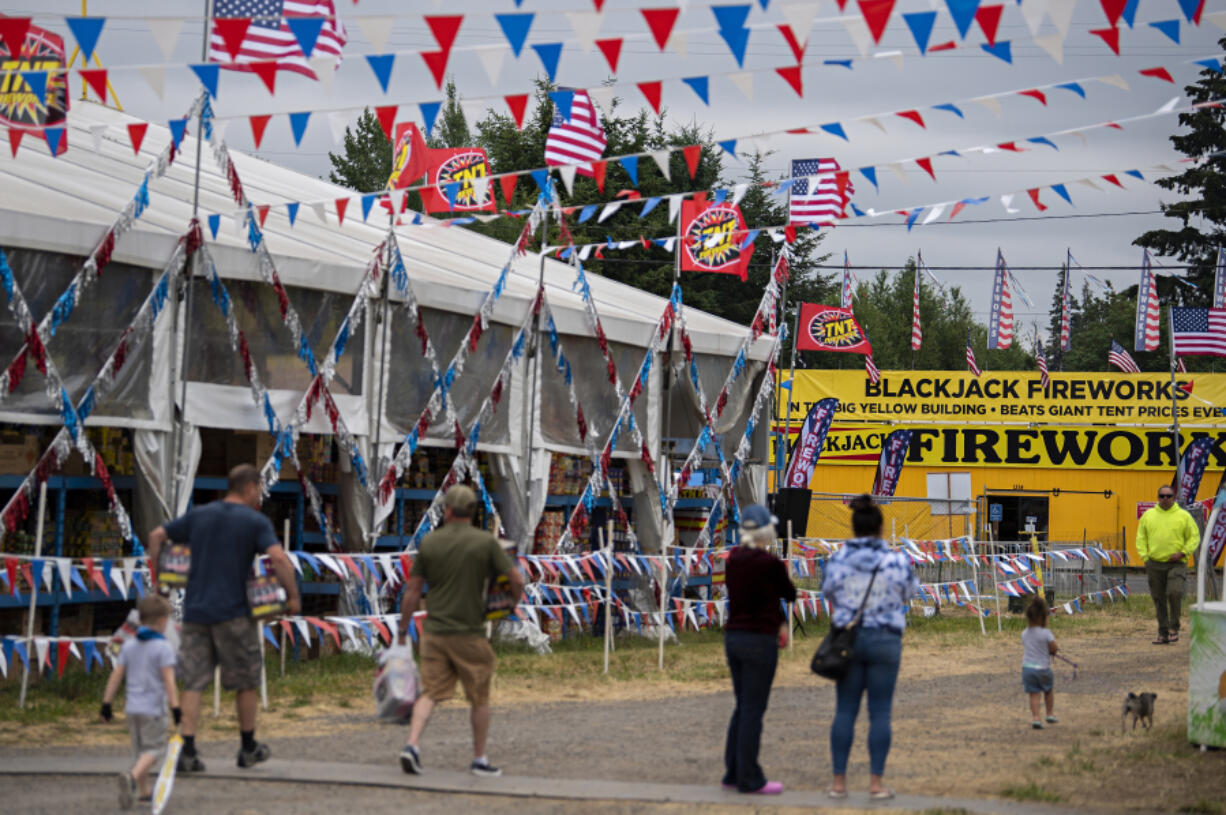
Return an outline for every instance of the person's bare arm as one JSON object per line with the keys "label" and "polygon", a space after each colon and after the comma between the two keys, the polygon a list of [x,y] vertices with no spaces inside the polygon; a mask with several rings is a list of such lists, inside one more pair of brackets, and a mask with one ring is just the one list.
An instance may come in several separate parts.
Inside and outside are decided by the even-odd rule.
{"label": "person's bare arm", "polygon": [[103,722],[108,722],[111,720],[110,711],[111,705],[118,692],[123,680],[125,673],[125,667],[121,664],[117,664],[109,677],[105,687],[102,703],[102,711],[100,717]]}
{"label": "person's bare arm", "polygon": [[278,581],[286,591],[288,599],[288,610],[291,615],[296,615],[300,613],[301,609],[298,586],[295,572],[292,562],[284,550],[280,545],[275,545],[268,548],[265,553],[269,560]]}
{"label": "person's bare arm", "polygon": [[168,534],[163,526],[160,526],[149,532],[146,549],[148,554],[152,578],[156,581],[158,562],[161,548],[168,539]]}
{"label": "person's bare arm", "polygon": [[525,584],[525,580],[521,571],[516,567],[512,567],[508,575],[514,604],[518,605],[522,595]]}
{"label": "person's bare arm", "polygon": [[178,726],[181,720],[181,711],[173,666],[164,666],[161,670],[161,675],[167,698],[171,711],[174,724]]}
{"label": "person's bare arm", "polygon": [[1056,642],[1055,643],[1054,638],[1048,645],[1049,654],[1054,655],[1058,653],[1059,649]]}
{"label": "person's bare arm", "polygon": [[414,613],[419,609],[424,583],[424,578],[420,576],[411,576],[406,586],[402,599],[399,632],[400,642],[406,641],[408,629]]}

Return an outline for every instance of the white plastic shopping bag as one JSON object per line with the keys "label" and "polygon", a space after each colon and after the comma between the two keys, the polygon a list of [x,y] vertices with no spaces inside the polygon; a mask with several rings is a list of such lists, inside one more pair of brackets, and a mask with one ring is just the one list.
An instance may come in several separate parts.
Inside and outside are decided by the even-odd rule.
{"label": "white plastic shopping bag", "polygon": [[398,644],[384,650],[378,658],[373,689],[377,718],[385,721],[408,722],[419,691],[418,669],[414,661],[411,647],[406,644]]}

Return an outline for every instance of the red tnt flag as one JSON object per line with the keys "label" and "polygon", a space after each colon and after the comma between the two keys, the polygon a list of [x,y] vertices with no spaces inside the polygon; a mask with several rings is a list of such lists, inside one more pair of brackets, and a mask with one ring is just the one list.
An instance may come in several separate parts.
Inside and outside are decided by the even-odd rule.
{"label": "red tnt flag", "polygon": [[[428,149],[427,187],[421,190],[423,204],[427,212],[452,212],[495,211],[496,207],[489,178],[490,169],[485,150],[475,147]],[[478,179],[485,179],[486,183],[478,185]]]}
{"label": "red tnt flag", "polygon": [[753,253],[753,243],[741,248],[746,236],[746,224],[738,206],[728,203],[710,205],[702,194],[683,201],[681,208],[683,246],[681,264],[682,271],[692,271],[735,274],[744,282],[747,278],[747,268]]}
{"label": "red tnt flag", "polygon": [[863,354],[872,354],[872,348],[863,330],[849,309],[802,302],[796,346],[798,350],[830,351]]}

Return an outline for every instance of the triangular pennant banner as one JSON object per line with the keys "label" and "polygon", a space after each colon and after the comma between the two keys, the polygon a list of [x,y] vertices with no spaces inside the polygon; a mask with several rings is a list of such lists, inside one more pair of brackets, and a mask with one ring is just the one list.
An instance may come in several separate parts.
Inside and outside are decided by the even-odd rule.
{"label": "triangular pennant banner", "polygon": [[309,17],[285,16],[284,21],[294,36],[306,59],[311,57],[325,21],[323,17]]}
{"label": "triangular pennant banner", "polygon": [[640,10],[661,52],[665,50],[670,35],[680,12],[680,8],[655,8]]}
{"label": "triangular pennant banner", "polygon": [[926,54],[928,45],[937,14],[935,11],[907,13],[902,16],[912,34],[912,35],[921,54]]}
{"label": "triangular pennant banner", "polygon": [[950,14],[954,21],[961,39],[965,38],[974,19],[980,4],[980,0],[945,0]]}
{"label": "triangular pennant banner", "polygon": [[511,14],[496,14],[495,17],[514,54],[518,58],[521,54],[522,50],[535,16],[535,13],[521,13]]}
{"label": "triangular pennant banner", "polygon": [[376,78],[383,92],[387,92],[395,59],[395,54],[368,54],[365,58]]}
{"label": "triangular pennant banner", "polygon": [[618,72],[618,65],[623,41],[623,38],[602,39],[595,42],[609,65],[611,71],[615,74]]}
{"label": "triangular pennant banner", "polygon": [[216,99],[218,88],[220,65],[213,63],[207,64],[194,64],[189,67],[196,75],[211,97]]}
{"label": "triangular pennant banner", "polygon": [[683,78],[682,81],[691,88],[698,97],[703,101],[704,105],[709,106],[709,79],[706,75],[693,77]]}
{"label": "triangular pennant banner", "polygon": [[555,42],[553,43],[542,43],[532,44],[532,48],[537,54],[542,64],[551,83],[555,80],[559,61],[563,46],[562,42]]}
{"label": "triangular pennant banner", "polygon": [[857,0],[863,17],[873,38],[874,43],[879,43],[887,25],[895,4],[895,0]]}
{"label": "triangular pennant banner", "polygon": [[106,21],[106,17],[66,17],[65,21],[77,42],[83,56],[82,64],[88,64],[94,57],[94,51]]}

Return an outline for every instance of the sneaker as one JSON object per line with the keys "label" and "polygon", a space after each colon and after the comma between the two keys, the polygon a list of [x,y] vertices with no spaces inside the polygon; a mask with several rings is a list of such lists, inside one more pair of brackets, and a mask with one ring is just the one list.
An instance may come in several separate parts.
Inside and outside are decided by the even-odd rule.
{"label": "sneaker", "polygon": [[266,743],[257,742],[254,750],[248,751],[240,748],[237,757],[237,766],[240,768],[250,768],[257,764],[268,760],[271,755],[271,751]]}
{"label": "sneaker", "polygon": [[118,801],[120,809],[124,810],[128,810],[133,807],[136,785],[132,776],[129,773],[125,772],[118,775]]}
{"label": "sneaker", "polygon": [[1160,636],[1151,643],[1157,645],[1163,645],[1170,644],[1171,640],[1168,636]]}
{"label": "sneaker", "polygon": [[783,791],[783,786],[782,782],[774,781],[767,781],[764,786],[748,794],[771,795],[780,795]]}
{"label": "sneaker", "polygon": [[421,775],[424,772],[419,753],[417,748],[406,744],[400,755],[400,764],[404,773]]}
{"label": "sneaker", "polygon": [[502,773],[501,769],[493,766],[489,764],[488,760],[474,759],[471,763],[470,768],[470,772],[474,775],[481,777],[500,777]]}
{"label": "sneaker", "polygon": [[1044,724],[1041,720],[1036,720],[1032,722],[1032,728],[1038,730],[1044,729]]}
{"label": "sneaker", "polygon": [[1169,637],[1169,643],[1173,644],[1178,642],[1179,638],[1179,633],[1176,631],[1172,631]]}
{"label": "sneaker", "polygon": [[1049,715],[1045,718],[1045,722],[1049,724],[1054,724],[1059,722],[1058,718],[1053,715]]}
{"label": "sneaker", "polygon": [[201,773],[206,771],[205,765],[197,753],[190,756],[181,752],[177,764],[177,772],[184,773]]}

